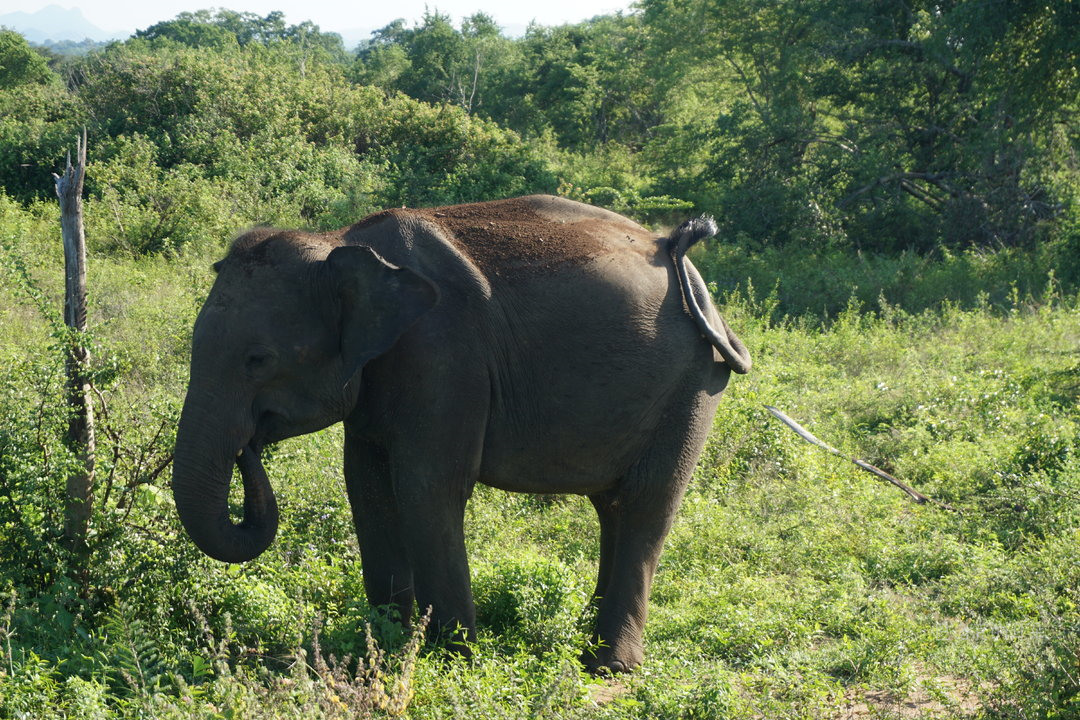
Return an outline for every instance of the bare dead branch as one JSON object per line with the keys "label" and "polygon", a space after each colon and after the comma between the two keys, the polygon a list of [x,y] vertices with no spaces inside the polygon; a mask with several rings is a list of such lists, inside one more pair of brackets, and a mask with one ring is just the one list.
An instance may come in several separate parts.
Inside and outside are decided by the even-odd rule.
{"label": "bare dead branch", "polygon": [[857,466],[892,484],[907,494],[911,499],[920,504],[932,503],[943,509],[953,512],[958,512],[954,507],[924,495],[905,484],[890,474],[866,462],[856,458],[847,456],[837,449],[820,440],[797,422],[781,411],[773,406],[765,405],[766,409],[806,441],[821,448],[834,455],[848,459]]}
{"label": "bare dead branch", "polygon": [[77,165],[73,165],[69,152],[63,175],[54,175],[61,212],[61,222],[65,261],[65,322],[70,330],[66,356],[68,402],[71,408],[67,437],[68,444],[79,457],[81,467],[68,476],[66,486],[64,536],[68,547],[84,560],[88,554],[87,541],[92,507],[95,464],[94,408],[91,396],[89,374],[90,353],[83,339],[87,326],[86,291],[86,250],[82,208],[82,196],[86,167],[87,137],[85,127],[77,143]]}

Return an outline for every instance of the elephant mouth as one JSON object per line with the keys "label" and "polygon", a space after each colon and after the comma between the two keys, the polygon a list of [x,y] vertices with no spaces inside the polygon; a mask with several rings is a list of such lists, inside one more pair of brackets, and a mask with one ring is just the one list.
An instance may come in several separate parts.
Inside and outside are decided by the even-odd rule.
{"label": "elephant mouth", "polygon": [[249,478],[255,478],[260,473],[265,473],[262,467],[261,455],[262,445],[253,439],[238,452],[236,458],[236,463],[246,487]]}
{"label": "elephant mouth", "polygon": [[266,446],[302,433],[291,432],[291,421],[284,413],[272,410],[264,410],[255,414],[255,432],[241,451],[250,448],[254,453],[261,455],[262,450]]}
{"label": "elephant mouth", "polygon": [[321,418],[293,414],[276,408],[272,410],[257,410],[253,413],[255,429],[248,441],[238,452],[237,458],[245,449],[249,448],[259,455],[265,447],[294,437],[320,431],[341,420],[343,417]]}
{"label": "elephant mouth", "polygon": [[243,446],[236,452],[236,464],[242,475],[246,469],[250,472],[253,468],[251,463],[258,462],[261,464],[261,455],[264,443],[253,439]]}

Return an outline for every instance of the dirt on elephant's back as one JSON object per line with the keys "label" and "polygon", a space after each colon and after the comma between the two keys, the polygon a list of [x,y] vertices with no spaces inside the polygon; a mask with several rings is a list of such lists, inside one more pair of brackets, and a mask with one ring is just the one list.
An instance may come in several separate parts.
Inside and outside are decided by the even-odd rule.
{"label": "dirt on elephant's back", "polygon": [[[526,199],[513,199],[463,205],[411,210],[431,222],[445,229],[451,242],[488,276],[513,276],[549,270],[553,265],[584,262],[612,250],[613,228],[610,222],[591,217],[570,218],[564,222],[550,219],[536,212]],[[629,233],[625,236],[634,242]]]}

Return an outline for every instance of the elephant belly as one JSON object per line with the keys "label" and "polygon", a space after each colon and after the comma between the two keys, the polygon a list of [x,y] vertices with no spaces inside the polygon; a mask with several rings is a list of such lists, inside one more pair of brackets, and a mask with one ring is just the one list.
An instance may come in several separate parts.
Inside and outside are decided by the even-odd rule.
{"label": "elephant belly", "polygon": [[591,494],[613,487],[633,463],[634,456],[640,456],[644,445],[641,439],[620,435],[587,437],[559,432],[537,432],[528,434],[497,432],[490,434],[484,448],[479,481],[490,486],[514,492]]}
{"label": "elephant belly", "polygon": [[700,395],[718,395],[723,386],[714,382],[712,350],[696,334],[690,322],[684,322],[673,331],[659,333],[647,340],[629,331],[614,337],[589,333],[574,347],[552,345],[511,367],[495,392],[485,434],[479,481],[498,488],[520,492],[592,494],[615,486],[633,465],[647,454],[659,429],[675,408],[686,403],[700,404]]}

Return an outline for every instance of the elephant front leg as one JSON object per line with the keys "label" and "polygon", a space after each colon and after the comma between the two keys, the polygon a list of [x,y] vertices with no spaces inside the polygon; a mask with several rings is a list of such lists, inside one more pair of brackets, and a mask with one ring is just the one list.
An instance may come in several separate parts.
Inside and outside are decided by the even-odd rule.
{"label": "elephant front leg", "polygon": [[396,531],[406,552],[418,612],[423,613],[432,608],[428,635],[448,643],[452,650],[468,655],[468,643],[475,639],[475,616],[464,535],[464,507],[479,474],[489,403],[489,379],[485,362],[472,355],[476,346],[446,344],[454,336],[449,319],[437,325],[438,336],[416,346],[400,342],[392,355],[368,368],[371,392],[365,396],[381,436],[385,437],[397,517]]}
{"label": "elephant front leg", "polygon": [[414,602],[413,576],[406,547],[400,532],[401,519],[394,493],[387,453],[383,448],[362,439],[346,423],[346,442],[344,458],[345,480],[360,548],[364,585],[369,604],[376,609],[388,609],[392,619],[399,619],[407,630],[411,625]]}
{"label": "elephant front leg", "polygon": [[446,483],[404,478],[398,481],[398,496],[403,514],[402,531],[412,567],[416,601],[420,612],[431,611],[429,635],[455,652],[468,657],[472,652],[467,644],[475,641],[475,610],[470,584],[470,575],[464,536],[465,493],[445,493]]}

